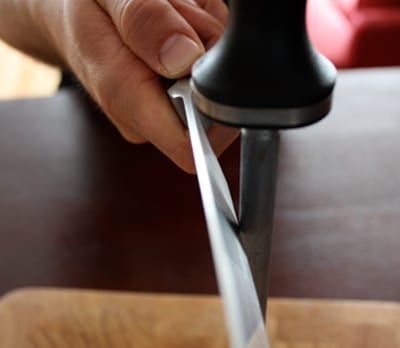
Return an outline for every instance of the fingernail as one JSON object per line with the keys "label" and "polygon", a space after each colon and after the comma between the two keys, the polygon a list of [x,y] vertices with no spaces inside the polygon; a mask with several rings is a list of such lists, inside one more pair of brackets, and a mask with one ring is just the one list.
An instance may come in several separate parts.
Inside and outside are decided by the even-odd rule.
{"label": "fingernail", "polygon": [[180,34],[176,34],[167,39],[162,47],[160,51],[160,61],[161,63],[171,76],[179,75],[189,68],[193,63],[202,53],[202,49],[192,40],[185,36]]}

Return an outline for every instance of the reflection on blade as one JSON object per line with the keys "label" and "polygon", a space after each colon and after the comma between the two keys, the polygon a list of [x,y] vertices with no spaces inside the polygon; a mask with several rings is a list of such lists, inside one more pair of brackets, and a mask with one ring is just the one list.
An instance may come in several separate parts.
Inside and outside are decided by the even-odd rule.
{"label": "reflection on blade", "polygon": [[222,296],[231,348],[260,348],[269,347],[267,336],[248,261],[236,234],[237,226],[237,219],[228,186],[218,161],[210,145],[200,118],[195,114],[192,102],[189,79],[182,79],[173,85],[168,91],[175,105],[181,104],[183,100],[184,111],[190,135],[206,221],[208,230],[219,289]]}

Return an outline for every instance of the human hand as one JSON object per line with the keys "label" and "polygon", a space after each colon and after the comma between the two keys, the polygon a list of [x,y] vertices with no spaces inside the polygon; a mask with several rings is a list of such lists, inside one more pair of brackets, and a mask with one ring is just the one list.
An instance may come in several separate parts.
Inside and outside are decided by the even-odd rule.
{"label": "human hand", "polygon": [[[53,35],[58,48],[68,65],[124,137],[129,141],[136,144],[151,142],[181,168],[188,172],[195,172],[188,133],[173,109],[159,78],[160,75],[169,78],[178,78],[188,74],[194,61],[218,40],[223,31],[228,12],[223,0],[64,0],[63,14],[55,17],[49,27],[59,27]],[[216,153],[220,154],[238,135],[238,130],[216,125],[212,125],[208,132],[209,139]]]}

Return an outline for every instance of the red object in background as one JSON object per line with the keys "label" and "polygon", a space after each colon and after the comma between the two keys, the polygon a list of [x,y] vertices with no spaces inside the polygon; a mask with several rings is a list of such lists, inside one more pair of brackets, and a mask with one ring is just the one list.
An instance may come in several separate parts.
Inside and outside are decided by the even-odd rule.
{"label": "red object in background", "polygon": [[339,68],[367,67],[372,66],[400,66],[400,0],[308,0],[307,21],[309,34],[313,44]]}

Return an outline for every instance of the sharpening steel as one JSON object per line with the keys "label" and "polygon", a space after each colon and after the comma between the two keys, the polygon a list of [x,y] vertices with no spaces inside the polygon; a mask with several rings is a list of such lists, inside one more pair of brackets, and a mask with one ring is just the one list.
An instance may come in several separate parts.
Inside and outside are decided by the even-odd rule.
{"label": "sharpening steel", "polygon": [[[225,32],[215,46],[199,59],[193,66],[191,80],[179,80],[169,91],[174,105],[184,105],[210,239],[220,292],[223,298],[231,347],[237,348],[252,347],[268,347],[268,340],[262,318],[265,317],[268,289],[268,270],[270,254],[279,141],[279,130],[306,126],[322,119],[330,111],[336,75],[335,67],[312,46],[307,34],[305,17],[307,0],[231,0],[230,5],[230,14]],[[207,140],[206,133],[200,121],[202,117],[234,127],[241,128],[241,154],[239,220],[237,220],[226,183],[216,158]]]}

